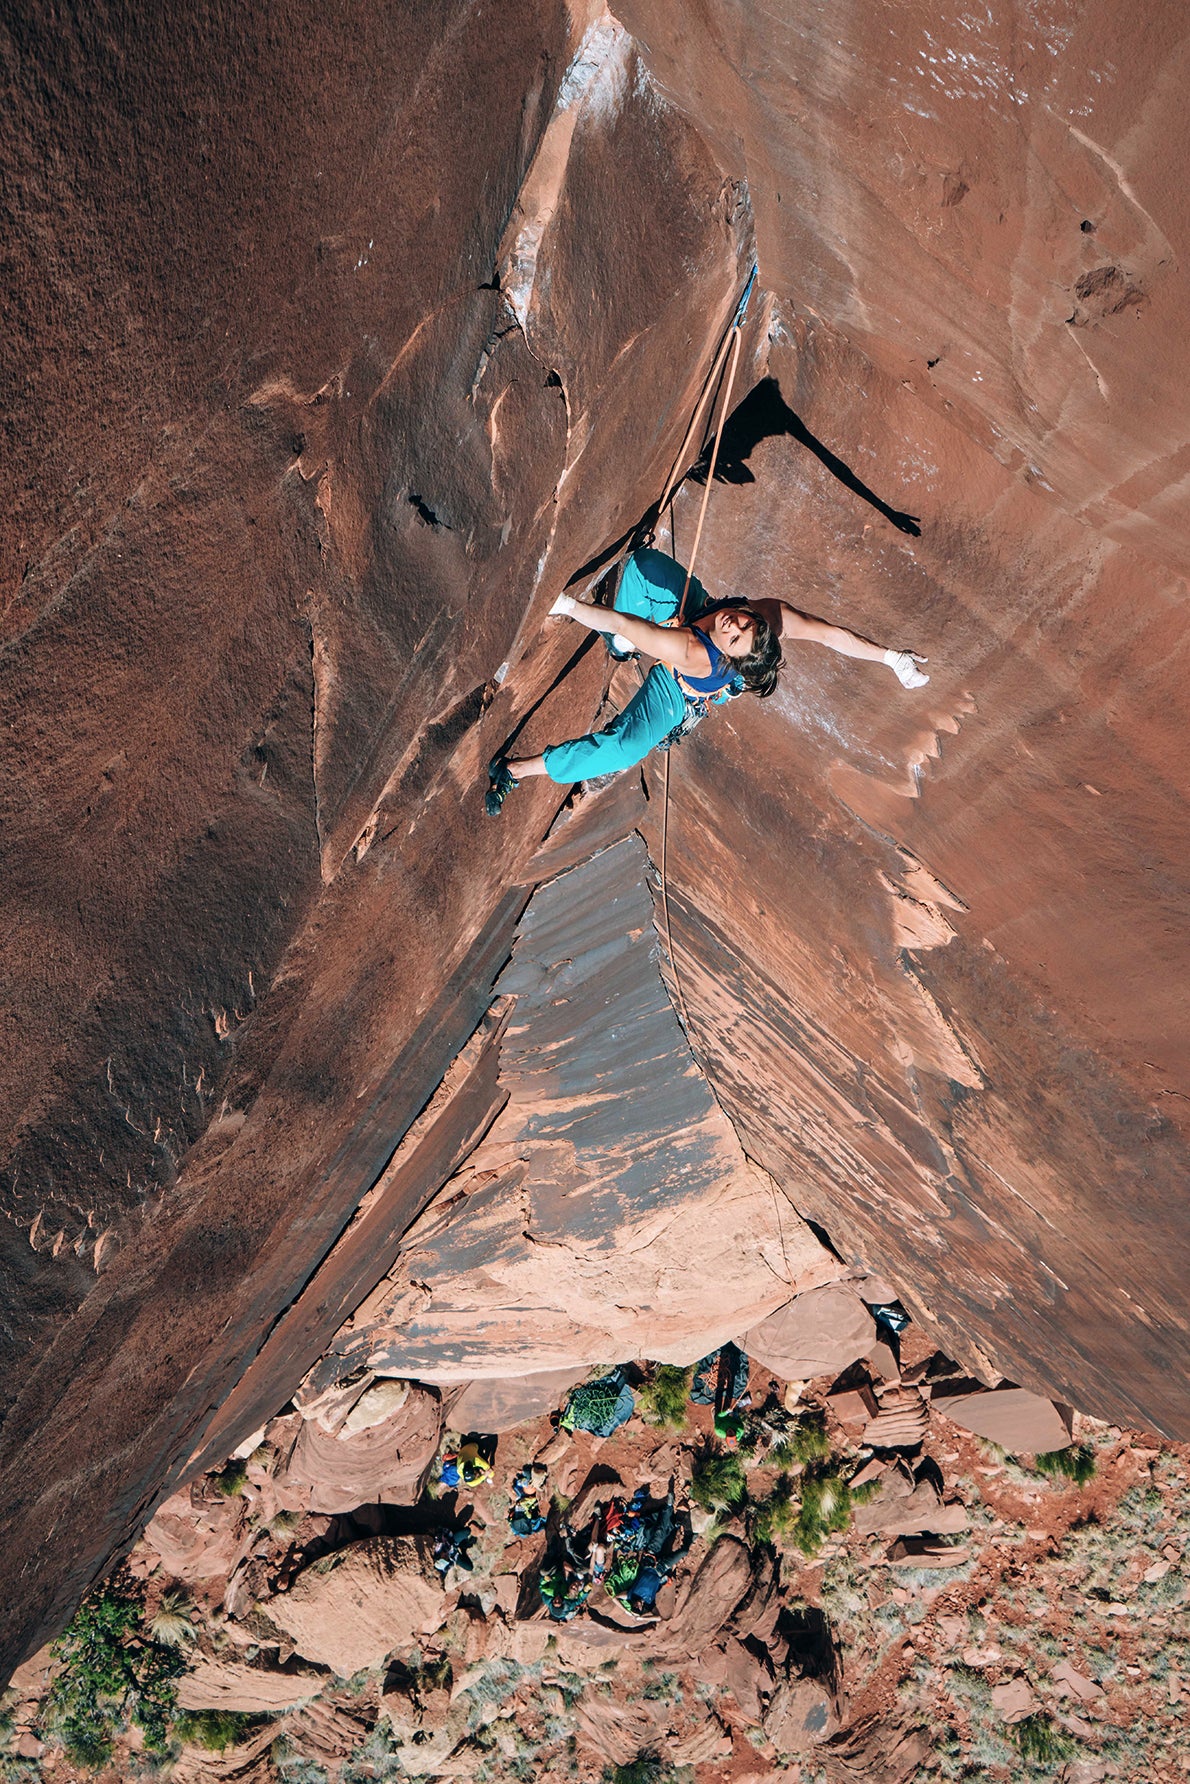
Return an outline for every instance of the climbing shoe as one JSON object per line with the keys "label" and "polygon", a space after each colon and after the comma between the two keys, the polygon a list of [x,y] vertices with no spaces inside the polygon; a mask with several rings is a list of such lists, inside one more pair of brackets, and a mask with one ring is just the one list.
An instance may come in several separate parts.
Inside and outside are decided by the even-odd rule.
{"label": "climbing shoe", "polygon": [[489,785],[485,798],[485,807],[488,817],[500,817],[505,797],[520,784],[512,774],[506,759],[502,757],[496,757],[490,762],[488,770]]}
{"label": "climbing shoe", "polygon": [[639,654],[628,639],[619,633],[605,634],[603,634],[608,653],[615,661],[620,662],[632,660]]}

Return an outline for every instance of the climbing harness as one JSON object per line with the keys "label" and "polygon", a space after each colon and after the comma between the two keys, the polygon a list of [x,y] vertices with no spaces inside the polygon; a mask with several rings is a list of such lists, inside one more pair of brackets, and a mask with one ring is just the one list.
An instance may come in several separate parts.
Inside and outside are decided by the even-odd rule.
{"label": "climbing harness", "polygon": [[[662,512],[676,485],[679,468],[697,429],[718,372],[728,360],[727,375],[695,535],[675,624],[682,625],[686,602],[700,543],[726,418],[730,411],[731,397],[742,344],[742,329],[758,269],[754,264],[728,333],[717,355],[658,510]],[[664,758],[659,872],[665,946],[671,968],[682,1024],[688,1040],[692,1038],[685,997],[672,940],[667,877],[667,848],[670,801],[670,745],[699,723],[706,710],[705,704],[692,718],[689,709],[682,721],[660,745],[665,754]]]}

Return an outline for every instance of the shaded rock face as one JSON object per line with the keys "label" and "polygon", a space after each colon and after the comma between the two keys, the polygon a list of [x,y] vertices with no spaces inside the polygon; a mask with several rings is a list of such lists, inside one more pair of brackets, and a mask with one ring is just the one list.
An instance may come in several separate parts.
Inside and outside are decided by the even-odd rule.
{"label": "shaded rock face", "polygon": [[[477,848],[479,768],[531,706],[530,746],[596,706],[603,666],[540,616],[565,580],[639,515],[643,487],[660,490],[738,284],[737,201],[698,134],[652,87],[629,38],[561,7],[512,6],[498,27],[462,4],[420,19],[358,5],[329,21],[297,7],[266,21],[23,13],[14,58],[20,84],[1,142],[13,302],[2,367],[12,389],[16,523],[5,530],[0,812],[8,852],[3,1107],[6,1417],[0,1454],[0,1514],[26,1556],[54,1529],[52,1565],[7,1598],[14,1652],[55,1624],[180,1466],[269,1327],[334,1241],[484,1012],[526,894],[515,882],[558,799],[543,786]],[[237,1439],[277,1408],[294,1384],[279,1375]],[[446,1132],[435,1170],[448,1175],[459,1135]],[[407,1185],[406,1225],[427,1191]]]}
{"label": "shaded rock face", "polygon": [[[616,23],[547,6],[390,13],[285,9],[263,21],[23,13],[13,45],[18,92],[0,137],[12,321],[0,349],[12,404],[13,524],[5,531],[0,819],[7,848],[3,1078],[5,1423],[0,1441],[0,1518],[12,1533],[3,1652],[15,1657],[55,1624],[199,1447],[256,1429],[393,1263],[405,1230],[467,1156],[491,1109],[500,1018],[486,1014],[557,794],[540,783],[482,832],[476,777],[519,718],[526,749],[587,724],[602,694],[602,661],[568,627],[539,628],[552,595],[657,497],[747,260],[746,177],[770,307],[750,334],[743,380],[775,379],[758,438],[735,437],[700,569],[712,585],[772,593],[933,658],[930,689],[912,701],[882,672],[799,650],[776,700],[719,714],[675,759],[669,872],[680,969],[700,1057],[752,1155],[812,1214],[956,1335],[948,1348],[1109,1415],[1185,1431],[1184,1006],[1184,627],[1185,288],[1181,17],[1164,6],[1013,7],[985,25],[963,12],[805,6],[786,22],[726,0],[700,11],[632,0]],[[814,455],[808,433],[881,500],[874,507]],[[455,1095],[431,1099],[473,1036]]]}
{"label": "shaded rock face", "polygon": [[[805,1287],[839,1274],[839,1267],[764,1175],[748,1162],[692,1059],[660,977],[642,842],[632,835],[537,891],[521,922],[513,956],[496,990],[517,1000],[501,1046],[500,1085],[508,1100],[481,1144],[405,1234],[393,1269],[337,1337],[318,1374],[351,1380],[362,1365],[379,1374],[445,1382],[564,1368],[637,1353],[689,1364]],[[871,1340],[872,1316],[848,1289],[838,1289],[865,1335],[843,1360],[850,1363]]]}

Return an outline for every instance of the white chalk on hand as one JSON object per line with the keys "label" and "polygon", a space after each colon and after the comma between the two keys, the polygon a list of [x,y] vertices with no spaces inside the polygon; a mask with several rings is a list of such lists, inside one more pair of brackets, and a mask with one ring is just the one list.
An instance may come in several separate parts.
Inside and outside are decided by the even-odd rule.
{"label": "white chalk on hand", "polygon": [[917,665],[928,660],[913,652],[890,649],[884,652],[882,661],[891,668],[905,689],[912,689],[926,685],[930,678],[919,669]]}
{"label": "white chalk on hand", "polygon": [[564,593],[559,595],[549,610],[551,615],[558,616],[573,617],[575,605],[574,598],[568,594]]}

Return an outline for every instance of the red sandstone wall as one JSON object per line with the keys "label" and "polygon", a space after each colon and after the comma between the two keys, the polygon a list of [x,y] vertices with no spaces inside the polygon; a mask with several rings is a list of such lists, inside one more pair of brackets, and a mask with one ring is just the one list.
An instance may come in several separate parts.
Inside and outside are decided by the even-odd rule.
{"label": "red sandstone wall", "polygon": [[697,17],[642,0],[626,10],[662,79],[748,170],[764,282],[777,295],[770,365],[783,397],[810,430],[893,508],[921,515],[922,538],[903,537],[788,433],[755,442],[742,482],[716,493],[705,566],[717,585],[779,594],[878,638],[929,652],[934,680],[920,696],[804,649],[790,665],[780,698],[702,731],[675,774],[679,843],[671,848],[699,1049],[750,1143],[803,1207],[896,1273],[908,1294],[997,1365],[1109,1416],[1184,1431],[1187,1124],[1186,624],[1187,287],[1178,270],[1188,244],[1182,117],[1190,38],[1179,8],[1024,4],[994,8],[807,5],[780,17],[729,4]]}
{"label": "red sandstone wall", "polygon": [[8,1652],[55,1625],[184,1460],[277,1314],[301,1288],[482,1015],[528,890],[515,883],[557,800],[545,788],[503,827],[484,827],[480,768],[531,705],[540,740],[595,708],[603,662],[588,651],[553,693],[577,641],[530,627],[568,577],[630,524],[667,469],[739,279],[731,196],[701,139],[650,87],[624,34],[606,31],[573,69],[582,31],[559,7],[274,9],[262,14],[93,8],[73,25],[35,9],[14,31],[17,103],[6,109],[3,162],[14,323],[5,340],[17,523],[6,529],[1,826],[9,862],[3,1110],[6,1418],[0,1443],[0,1512],[23,1589],[5,1594]]}
{"label": "red sandstone wall", "polygon": [[[11,517],[4,531],[1,824],[6,850],[4,1115],[7,1418],[0,1441],[0,1517],[10,1531],[6,1653],[55,1625],[179,1468],[279,1311],[300,1291],[481,1015],[525,894],[515,883],[553,808],[540,788],[497,830],[479,817],[477,775],[513,721],[543,695],[525,741],[539,744],[593,711],[602,667],[590,652],[553,692],[575,640],[536,626],[557,587],[626,529],[658,490],[739,282],[748,176],[784,397],[888,502],[923,515],[923,540],[910,544],[783,439],[756,446],[757,482],[717,495],[705,569],[712,578],[795,588],[808,606],[931,651],[936,676],[923,700],[824,662],[798,661],[779,701],[709,727],[678,763],[674,874],[699,1045],[750,1143],[801,1204],[894,1263],[906,1288],[1009,1366],[1122,1415],[1184,1425],[1185,1403],[1159,1377],[1182,1340],[1181,1093],[1184,731],[1182,135],[1185,47],[1177,8],[946,9],[808,4],[782,20],[747,6],[625,9],[673,103],[660,103],[630,45],[602,39],[603,69],[553,118],[580,31],[555,7],[172,13],[97,6],[72,23],[33,7],[7,29],[16,89],[3,123]],[[702,975],[728,960],[732,998]]]}

